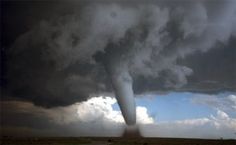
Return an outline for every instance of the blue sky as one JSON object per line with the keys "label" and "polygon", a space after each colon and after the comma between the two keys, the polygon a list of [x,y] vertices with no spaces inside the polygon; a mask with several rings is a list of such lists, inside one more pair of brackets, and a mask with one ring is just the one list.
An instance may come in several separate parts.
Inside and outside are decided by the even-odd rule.
{"label": "blue sky", "polygon": [[[173,92],[168,94],[156,95],[149,95],[140,97],[136,97],[137,111],[137,121],[141,134],[146,137],[169,137],[192,138],[231,138],[236,139],[236,93],[227,92],[216,94],[204,94],[184,92]],[[125,123],[115,99],[109,96],[95,96],[86,101],[63,107],[51,108],[45,108],[34,105],[30,102],[18,101],[4,101],[0,104],[9,110],[4,109],[9,120],[14,116],[18,116],[18,122],[23,124],[24,126],[34,128],[27,134],[34,135],[42,134],[42,129],[45,129],[44,134],[51,136],[56,134],[61,136],[61,130],[66,131],[66,135],[71,136],[93,136],[97,135],[106,136],[120,136],[123,132]],[[42,128],[37,128],[29,122],[34,122],[38,124],[43,124]],[[20,134],[22,132],[22,127],[14,126],[14,123],[13,126]],[[5,119],[5,124],[9,123],[9,121]]]}
{"label": "blue sky", "polygon": [[[206,94],[202,94],[186,92],[173,92],[171,93],[170,93],[158,95],[145,96],[136,98],[136,102],[137,106],[144,106],[147,108],[148,112],[155,120],[155,122],[162,122],[180,120],[191,119],[198,118],[209,117],[216,114],[216,107],[212,107],[211,105],[204,104],[194,102],[193,100]],[[214,98],[224,99],[224,98],[229,96],[230,94],[234,94],[235,96],[235,93],[228,92],[225,92],[214,95]],[[233,117],[236,117],[236,113],[229,110],[227,110],[229,115]],[[117,103],[113,105],[114,110],[119,110],[118,104]],[[213,95],[208,95],[211,96]]]}

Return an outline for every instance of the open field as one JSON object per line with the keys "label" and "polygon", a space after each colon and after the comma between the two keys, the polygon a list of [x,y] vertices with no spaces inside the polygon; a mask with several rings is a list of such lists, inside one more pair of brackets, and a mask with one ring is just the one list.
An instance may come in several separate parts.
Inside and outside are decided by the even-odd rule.
{"label": "open field", "polygon": [[60,137],[46,138],[11,138],[7,137],[9,138],[2,138],[1,141],[1,145],[236,145],[236,140],[220,140],[222,139],[216,140],[196,139],[187,139],[167,138],[122,138],[116,137],[112,138],[106,137],[84,137],[80,138],[72,137],[68,137],[62,138],[64,137],[58,138]]}

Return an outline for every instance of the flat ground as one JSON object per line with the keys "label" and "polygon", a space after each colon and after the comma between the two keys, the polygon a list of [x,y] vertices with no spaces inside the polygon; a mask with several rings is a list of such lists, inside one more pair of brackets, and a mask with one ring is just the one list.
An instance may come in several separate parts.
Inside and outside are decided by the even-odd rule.
{"label": "flat ground", "polygon": [[105,137],[100,138],[98,137],[85,137],[79,138],[73,137],[57,138],[59,137],[47,138],[35,138],[37,137],[31,138],[19,138],[3,137],[5,138],[1,138],[0,144],[3,145],[236,145],[236,140],[225,140],[221,139],[217,140],[194,139],[186,139],[166,138],[121,138],[117,137],[113,138]]}

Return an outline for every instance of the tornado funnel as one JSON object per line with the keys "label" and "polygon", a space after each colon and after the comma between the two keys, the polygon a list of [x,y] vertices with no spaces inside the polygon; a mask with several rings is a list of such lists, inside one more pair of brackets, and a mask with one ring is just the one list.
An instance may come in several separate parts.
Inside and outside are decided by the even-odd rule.
{"label": "tornado funnel", "polygon": [[128,72],[125,71],[123,72],[117,76],[118,75],[112,75],[111,78],[112,84],[115,91],[116,98],[120,107],[122,114],[127,125],[132,125],[136,124],[136,108],[134,96],[132,86],[132,79]]}
{"label": "tornado funnel", "polygon": [[127,125],[135,125],[136,123],[136,108],[133,90],[132,87],[132,78],[128,70],[127,62],[125,62],[120,51],[120,48],[118,52],[114,49],[108,49],[105,53],[101,52],[97,52],[94,56],[95,60],[98,62],[102,62],[111,80],[112,85],[115,92],[115,95],[125,121]]}

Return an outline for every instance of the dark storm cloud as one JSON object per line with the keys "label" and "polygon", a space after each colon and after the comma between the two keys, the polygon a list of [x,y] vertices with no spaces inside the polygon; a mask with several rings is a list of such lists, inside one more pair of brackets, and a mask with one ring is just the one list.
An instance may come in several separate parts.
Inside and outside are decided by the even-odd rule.
{"label": "dark storm cloud", "polygon": [[[0,135],[3,136],[65,136],[98,136],[118,136],[122,133],[124,125],[102,117],[98,117],[103,110],[93,113],[97,113],[97,115],[93,115],[89,114],[86,117],[86,110],[84,116],[79,116],[78,109],[81,104],[83,107],[84,102],[80,104],[75,104],[64,107],[46,108],[36,106],[30,102],[18,101],[0,101],[1,109],[1,117],[2,115],[1,122]],[[85,109],[87,110],[92,109],[94,112],[99,106],[93,107]],[[82,108],[80,111],[83,112]]]}
{"label": "dark storm cloud", "polygon": [[[6,55],[7,61],[4,62],[6,69],[4,77],[7,83],[3,87],[6,94],[16,97],[32,101],[36,104],[49,107],[61,105],[66,105],[87,99],[90,95],[98,93],[108,92],[112,91],[108,75],[120,76],[125,73],[132,77],[128,82],[133,81],[133,89],[136,94],[160,91],[188,91],[201,92],[236,91],[235,70],[235,26],[235,1],[226,0],[224,1],[210,1],[160,1],[147,3],[141,2],[137,3],[131,2],[127,3],[122,1],[110,2],[97,2],[83,3],[71,1],[64,7],[53,2],[50,6],[46,1],[47,7],[45,9],[33,10],[29,10],[31,18],[24,18],[29,13],[18,9],[22,6],[6,11],[11,13],[3,13],[5,23],[7,22],[12,23],[16,17],[22,19],[22,24],[15,24],[14,27],[22,29],[21,33],[15,32],[12,26],[5,26],[4,35],[7,38],[5,46],[6,48],[11,41],[11,47],[7,50]],[[21,27],[28,22],[34,23],[25,28]],[[14,10],[19,10],[15,17],[11,17]],[[35,4],[31,3],[30,6],[35,7]],[[79,7],[74,6],[69,9],[73,4]],[[11,40],[15,39],[14,44]],[[20,2],[14,2],[19,5]]]}

